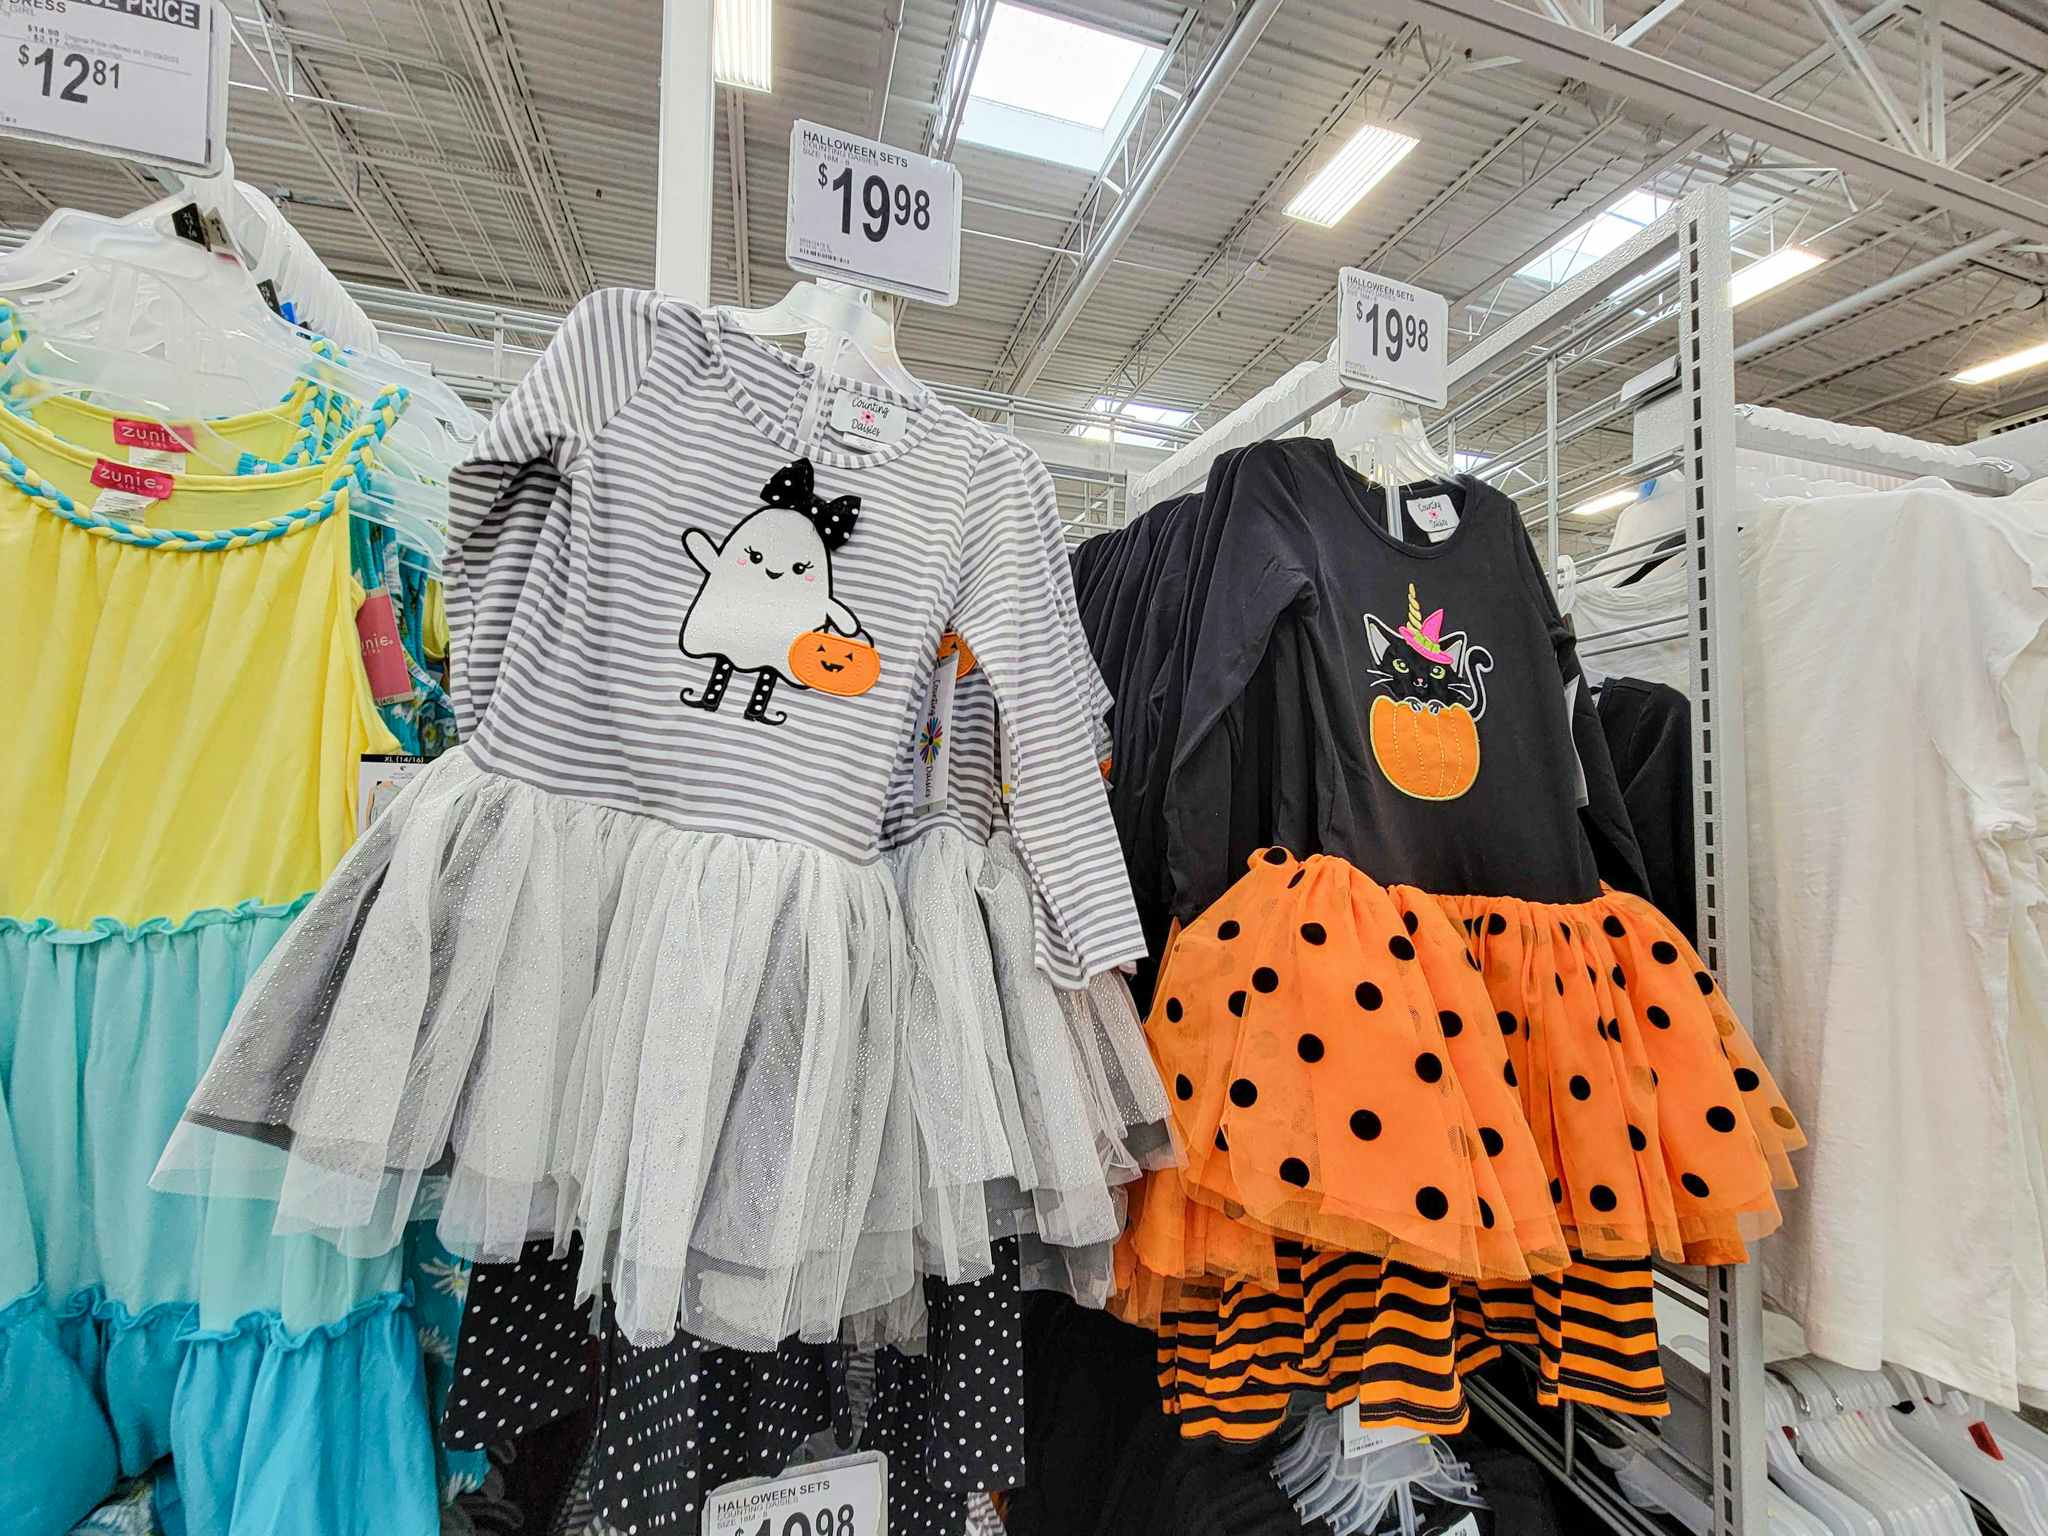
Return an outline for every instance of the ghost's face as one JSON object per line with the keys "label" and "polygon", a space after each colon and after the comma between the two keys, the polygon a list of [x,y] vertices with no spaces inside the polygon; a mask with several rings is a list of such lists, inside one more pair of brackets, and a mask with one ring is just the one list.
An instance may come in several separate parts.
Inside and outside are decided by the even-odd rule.
{"label": "ghost's face", "polygon": [[764,600],[772,601],[794,590],[812,593],[829,589],[828,553],[811,520],[797,511],[764,507],[741,522],[727,539],[721,557],[728,579],[758,588]]}

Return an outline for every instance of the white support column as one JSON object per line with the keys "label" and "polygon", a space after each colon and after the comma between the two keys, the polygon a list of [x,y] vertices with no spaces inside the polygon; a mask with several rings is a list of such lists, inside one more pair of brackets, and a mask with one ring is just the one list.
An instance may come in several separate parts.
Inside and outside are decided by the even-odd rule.
{"label": "white support column", "polygon": [[661,76],[655,284],[658,290],[699,304],[708,303],[713,199],[714,113],[716,89],[712,74],[712,25],[714,0],[663,0],[664,15]]}

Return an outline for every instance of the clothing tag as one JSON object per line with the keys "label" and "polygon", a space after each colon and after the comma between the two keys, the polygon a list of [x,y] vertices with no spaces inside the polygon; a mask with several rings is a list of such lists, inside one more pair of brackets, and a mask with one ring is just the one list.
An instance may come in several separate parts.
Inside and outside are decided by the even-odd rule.
{"label": "clothing tag", "polygon": [[999,798],[1006,805],[1015,800],[1016,770],[1014,751],[1006,724],[999,719],[998,724],[999,754]]}
{"label": "clothing tag", "polygon": [[414,691],[402,644],[390,595],[384,588],[371,590],[356,613],[356,622],[364,665],[375,702],[381,705],[413,699]]}
{"label": "clothing tag", "polygon": [[119,491],[135,497],[159,501],[169,498],[175,490],[175,481],[171,475],[137,466],[101,458],[95,460],[90,479],[92,484],[103,489]]}
{"label": "clothing tag", "polygon": [[282,316],[282,308],[274,282],[268,278],[258,282],[257,287],[266,304],[273,312]]}
{"label": "clothing tag", "polygon": [[97,497],[89,510],[94,515],[131,523],[142,522],[144,512],[155,503],[152,498],[115,490],[105,490]]}
{"label": "clothing tag", "polygon": [[173,232],[180,238],[210,248],[206,224],[196,203],[189,203],[174,210],[172,214]]}
{"label": "clothing tag", "polygon": [[1476,1514],[1469,1512],[1453,1524],[1437,1532],[1431,1536],[1480,1536],[1480,1527]]}
{"label": "clothing tag", "polygon": [[1426,1437],[1424,1432],[1406,1427],[1366,1427],[1361,1422],[1356,1401],[1345,1404],[1340,1413],[1340,1429],[1343,1455],[1347,1458],[1357,1458]]}
{"label": "clothing tag", "polygon": [[916,794],[912,809],[914,815],[930,814],[944,807],[949,797],[950,762],[952,755],[952,718],[959,673],[957,665],[949,656],[934,666],[924,710],[911,744]]}
{"label": "clothing tag", "polygon": [[196,441],[196,425],[115,416],[111,423],[113,439],[116,445],[130,449],[185,454],[192,452]]}
{"label": "clothing tag", "polygon": [[430,761],[427,757],[399,754],[363,754],[359,760],[358,787],[359,791],[357,828],[358,836],[392,803],[401,789],[427,767]]}
{"label": "clothing tag", "polygon": [[1459,517],[1450,495],[1438,494],[1410,500],[1406,504],[1406,511],[1434,542],[1439,542],[1454,532],[1459,523]]}
{"label": "clothing tag", "polygon": [[843,389],[835,395],[829,423],[836,432],[867,442],[882,445],[893,444],[901,439],[906,429],[905,412],[892,401]]}
{"label": "clothing tag", "polygon": [[818,1536],[884,1536],[888,1528],[887,1457],[883,1452],[871,1451],[790,1469],[779,1476],[748,1478],[721,1485],[705,1500],[701,1536],[757,1536],[764,1528],[774,1536],[794,1536],[805,1532]]}
{"label": "clothing tag", "polygon": [[186,453],[151,449],[131,448],[128,453],[128,463],[138,467],[163,471],[174,476],[185,472],[187,467],[187,457]]}

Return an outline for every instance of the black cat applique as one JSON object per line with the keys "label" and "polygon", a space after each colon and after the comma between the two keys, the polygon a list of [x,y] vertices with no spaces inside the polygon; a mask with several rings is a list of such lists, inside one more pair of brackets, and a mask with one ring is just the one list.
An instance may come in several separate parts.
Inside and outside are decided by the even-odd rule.
{"label": "black cat applique", "polygon": [[1369,715],[1369,735],[1376,763],[1394,787],[1413,798],[1436,801],[1456,799],[1469,790],[1478,773],[1481,752],[1477,725],[1485,710],[1484,674],[1493,666],[1488,650],[1470,643],[1465,633],[1443,634],[1445,612],[1438,608],[1424,620],[1414,584],[1408,586],[1408,619],[1396,628],[1368,613],[1363,616],[1373,660],[1368,679],[1376,691]]}
{"label": "black cat applique", "polygon": [[680,627],[679,646],[684,654],[713,660],[711,675],[701,694],[682,689],[683,704],[706,711],[718,711],[734,671],[753,671],[756,679],[743,718],[772,725],[786,722],[787,712],[768,710],[778,679],[803,688],[849,697],[866,692],[879,676],[880,656],[866,641],[861,620],[833,594],[832,555],[853,534],[861,498],[845,495],[828,501],[814,494],[812,463],[805,457],[777,471],[761,489],[762,506],[740,522],[721,543],[695,527],[683,533],[683,548],[706,575]]}

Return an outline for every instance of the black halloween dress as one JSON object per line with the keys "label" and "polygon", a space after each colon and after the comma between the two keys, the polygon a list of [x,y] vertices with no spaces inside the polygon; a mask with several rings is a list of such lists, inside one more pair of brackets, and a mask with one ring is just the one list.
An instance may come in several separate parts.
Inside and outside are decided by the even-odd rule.
{"label": "black halloween dress", "polygon": [[1148,705],[1129,760],[1120,718],[1114,803],[1126,852],[1160,861],[1132,884],[1162,894],[1175,925],[1146,1024],[1188,1161],[1141,1184],[1120,1258],[1121,1314],[1161,1330],[1164,1395],[1188,1432],[1254,1439],[1276,1428],[1289,1391],[1312,1386],[1374,1420],[1442,1430],[1465,1419],[1458,1375],[1510,1338],[1538,1346],[1547,1394],[1642,1413],[1662,1413],[1648,1261],[1734,1262],[1779,1220],[1773,1188],[1791,1182],[1787,1152],[1804,1141],[1750,1041],[1685,936],[1642,897],[1643,873],[1592,699],[1513,502],[1475,479],[1406,488],[1400,522],[1323,440],[1262,444],[1217,461],[1201,502],[1172,516],[1183,552],[1171,619],[1153,614],[1154,656],[1118,695]]}

